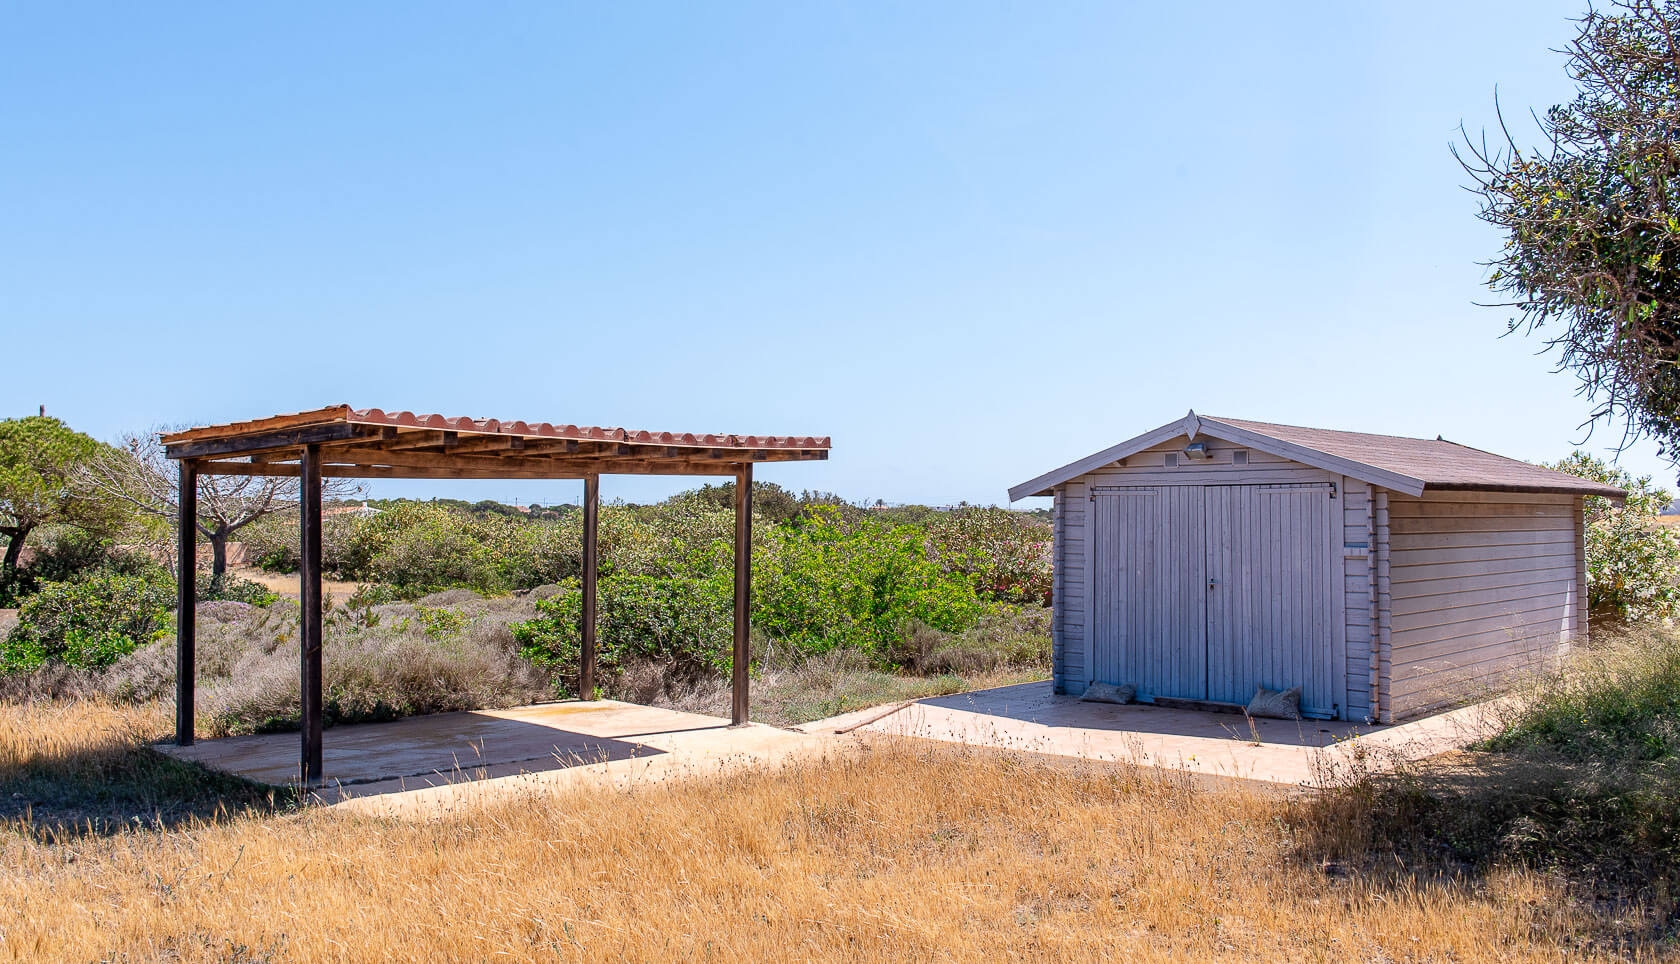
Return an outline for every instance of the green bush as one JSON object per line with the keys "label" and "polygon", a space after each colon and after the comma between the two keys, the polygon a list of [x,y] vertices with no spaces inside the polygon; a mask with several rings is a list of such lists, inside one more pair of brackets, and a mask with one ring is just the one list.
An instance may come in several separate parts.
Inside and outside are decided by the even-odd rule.
{"label": "green bush", "polygon": [[197,602],[228,601],[239,602],[261,607],[270,606],[279,598],[278,594],[262,584],[227,573],[218,578],[205,571],[199,571],[197,575],[195,591]]}
{"label": "green bush", "polygon": [[[604,677],[615,675],[632,660],[656,660],[671,666],[675,675],[697,676],[724,671],[729,666],[732,637],[732,585],[721,580],[663,579],[645,576],[613,576],[598,583],[597,664]],[[574,583],[559,594],[536,603],[538,618],[511,626],[521,654],[538,666],[555,668],[574,681],[581,645],[582,592]]]}
{"label": "green bush", "polygon": [[333,567],[342,575],[389,584],[409,599],[447,588],[463,587],[484,593],[504,592],[508,588],[491,546],[485,536],[483,523],[465,513],[429,503],[404,502],[351,526],[339,559]]}
{"label": "green bush", "polygon": [[120,546],[111,538],[70,526],[61,526],[49,531],[37,547],[29,566],[8,574],[0,573],[0,605],[10,609],[18,606],[45,583],[79,581],[96,572],[102,571],[143,578],[153,581],[165,581],[173,578],[168,570],[142,551]]}
{"label": "green bush", "polygon": [[988,506],[964,506],[930,520],[927,526],[931,555],[947,571],[971,577],[978,591],[1002,602],[1049,605],[1052,585],[1051,526],[1023,514]]}
{"label": "green bush", "polygon": [[8,672],[31,670],[51,661],[79,669],[101,669],[141,645],[168,634],[175,589],[170,583],[100,571],[79,582],[45,583],[20,609],[18,621],[0,645],[0,666]]}
{"label": "green bush", "polygon": [[1585,499],[1589,615],[1595,620],[1631,622],[1672,617],[1680,608],[1680,535],[1659,521],[1660,513],[1673,501],[1670,492],[1652,486],[1651,476],[1638,477],[1579,450],[1551,467],[1591,480],[1623,488],[1629,495],[1620,507],[1606,498],[1592,497]]}
{"label": "green bush", "polygon": [[849,646],[884,659],[916,622],[946,633],[960,633],[973,624],[984,608],[966,575],[946,572],[929,557],[923,530],[913,526],[891,526],[868,518],[847,525],[836,510],[818,506],[792,526],[779,527],[754,559],[754,623],[767,634],[810,653]]}

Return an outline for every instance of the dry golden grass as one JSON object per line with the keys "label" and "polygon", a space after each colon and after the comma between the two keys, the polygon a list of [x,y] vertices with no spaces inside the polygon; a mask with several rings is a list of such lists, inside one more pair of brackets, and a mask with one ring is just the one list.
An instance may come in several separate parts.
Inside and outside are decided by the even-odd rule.
{"label": "dry golden grass", "polygon": [[[493,959],[782,960],[1160,959],[1486,961],[1601,958],[1604,924],[1541,875],[1511,870],[1476,879],[1433,879],[1377,861],[1364,870],[1330,872],[1299,841],[1330,837],[1339,851],[1354,843],[1338,825],[1291,830],[1319,818],[1309,802],[1236,791],[1211,792],[1149,771],[1073,767],[911,741],[886,741],[819,761],[617,792],[581,791],[496,805],[431,822],[384,820],[329,810],[49,841],[15,830],[0,836],[0,958],[39,960],[489,960]],[[120,751],[155,711],[5,708],[2,764],[14,770],[41,766],[40,752],[74,760]]]}

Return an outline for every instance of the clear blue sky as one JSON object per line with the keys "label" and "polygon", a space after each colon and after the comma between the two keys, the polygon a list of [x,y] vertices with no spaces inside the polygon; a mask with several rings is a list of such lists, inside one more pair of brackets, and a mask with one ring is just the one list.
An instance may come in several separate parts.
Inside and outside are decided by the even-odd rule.
{"label": "clear blue sky", "polygon": [[[9,4],[0,18],[0,414],[48,411],[101,438],[156,424],[233,420],[335,403],[660,429],[832,434],[831,462],[765,468],[762,479],[887,501],[1004,502],[1005,487],[1195,409],[1214,414],[1451,439],[1536,461],[1568,453],[1587,408],[1530,339],[1500,338],[1508,313],[1474,306],[1498,235],[1480,224],[1448,148],[1459,122],[1490,124],[1496,85],[1511,115],[1568,98],[1559,48],[1585,1],[1176,5],[1172,4],[371,4]],[[545,501],[575,499],[576,483],[383,483],[374,493]],[[685,484],[611,478],[604,495],[646,500]],[[1623,463],[1672,481],[1673,473],[1644,446]]]}

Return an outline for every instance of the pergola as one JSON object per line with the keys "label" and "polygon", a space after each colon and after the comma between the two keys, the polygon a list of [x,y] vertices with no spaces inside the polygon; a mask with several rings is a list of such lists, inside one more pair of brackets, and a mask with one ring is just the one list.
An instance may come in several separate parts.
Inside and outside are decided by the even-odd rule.
{"label": "pergola", "polygon": [[752,476],[755,463],[827,459],[830,438],[675,433],[393,412],[340,405],[306,412],[188,430],[163,436],[166,454],[180,464],[177,641],[177,744],[190,745],[194,738],[196,536],[197,492],[199,475],[279,476],[300,478],[302,779],[309,783],[322,776],[322,478],[393,479],[580,479],[584,483],[579,697],[593,699],[596,670],[597,529],[600,475],[732,476],[735,481],[734,592],[731,723],[745,725],[748,717],[748,654]]}

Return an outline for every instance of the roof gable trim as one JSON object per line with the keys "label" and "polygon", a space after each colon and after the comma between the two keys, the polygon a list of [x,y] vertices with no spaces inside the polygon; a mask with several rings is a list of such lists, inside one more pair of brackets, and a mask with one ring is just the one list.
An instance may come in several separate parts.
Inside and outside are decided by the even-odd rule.
{"label": "roof gable trim", "polygon": [[1010,501],[1037,495],[1048,495],[1057,486],[1166,441],[1181,436],[1193,441],[1198,434],[1204,434],[1412,496],[1422,496],[1425,486],[1423,480],[1386,470],[1197,415],[1192,409],[1185,417],[1013,487],[1009,491]]}

